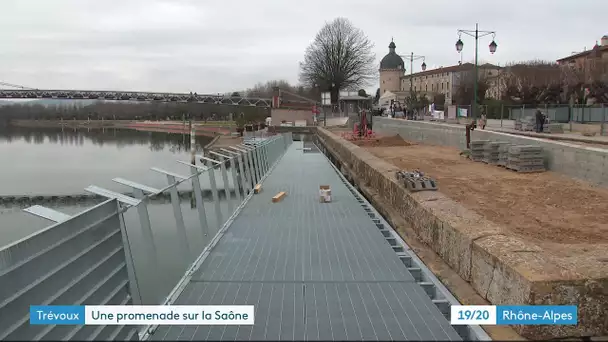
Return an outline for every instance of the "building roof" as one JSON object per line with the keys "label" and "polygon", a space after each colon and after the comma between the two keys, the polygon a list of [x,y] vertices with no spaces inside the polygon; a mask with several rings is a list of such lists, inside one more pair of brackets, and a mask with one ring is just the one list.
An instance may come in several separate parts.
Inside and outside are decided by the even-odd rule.
{"label": "building roof", "polygon": [[[475,67],[473,63],[464,63],[460,65],[455,65],[446,67],[442,67],[430,70],[414,73],[411,75],[414,77],[433,75],[441,73],[457,72],[471,70]],[[502,67],[488,63],[477,66],[481,69],[501,69]],[[401,77],[404,78],[408,78],[410,77],[409,73]]]}
{"label": "building roof", "polygon": [[383,57],[380,63],[380,69],[404,69],[404,61],[395,51],[396,46],[392,40],[389,46],[389,53]]}
{"label": "building roof", "polygon": [[604,46],[598,45],[596,44],[593,49],[592,49],[574,54],[571,55],[557,60],[557,62],[565,62],[574,60],[580,58],[587,57],[591,57],[591,54],[606,51],[608,50],[608,46]]}

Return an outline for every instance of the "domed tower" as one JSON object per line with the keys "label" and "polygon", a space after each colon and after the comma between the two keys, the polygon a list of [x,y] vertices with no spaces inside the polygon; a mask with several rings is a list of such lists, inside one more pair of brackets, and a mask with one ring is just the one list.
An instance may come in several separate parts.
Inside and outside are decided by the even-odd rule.
{"label": "domed tower", "polygon": [[400,91],[400,77],[404,75],[405,71],[404,62],[402,58],[395,52],[396,46],[392,39],[389,48],[389,53],[381,60],[379,72],[380,74],[380,93],[381,97],[386,91]]}

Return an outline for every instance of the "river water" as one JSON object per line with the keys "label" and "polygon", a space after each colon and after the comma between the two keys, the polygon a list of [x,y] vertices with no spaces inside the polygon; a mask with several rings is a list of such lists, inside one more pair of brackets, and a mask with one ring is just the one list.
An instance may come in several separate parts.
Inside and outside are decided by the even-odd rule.
{"label": "river water", "polygon": [[[12,127],[0,127],[0,248],[50,226],[52,222],[23,212],[23,209],[33,204],[40,204],[70,214],[75,214],[100,203],[100,199],[82,198],[85,186],[94,185],[123,193],[130,193],[130,189],[111,180],[118,177],[161,189],[168,184],[165,175],[150,170],[151,166],[184,175],[190,175],[189,167],[179,164],[178,160],[190,162],[190,136],[185,134],[139,131],[123,129],[24,128]],[[155,274],[162,274],[165,280],[153,288],[142,289],[144,297],[157,299],[168,292],[183,273],[186,262],[181,259],[177,242],[172,207],[169,200],[160,198],[151,202],[148,206],[160,264],[157,270],[145,269],[145,246],[141,245],[139,222],[135,210],[128,211],[124,216],[132,244],[132,251],[142,279],[152,279]],[[202,236],[196,209],[188,195],[182,197],[181,207],[194,256],[203,249],[205,242]],[[212,199],[205,196],[205,207],[209,226],[215,229],[219,226]],[[224,221],[240,202],[234,197],[229,201],[221,196],[220,204]],[[196,148],[199,152],[212,139],[207,137],[196,137]],[[41,203],[24,199],[37,196],[57,196],[57,199],[45,200]],[[203,190],[210,189],[209,176],[204,174],[199,177]],[[223,188],[222,176],[217,170],[215,177],[219,189]],[[191,191],[191,182],[186,182],[179,186],[180,191]],[[229,187],[233,189],[232,178],[229,174]]]}

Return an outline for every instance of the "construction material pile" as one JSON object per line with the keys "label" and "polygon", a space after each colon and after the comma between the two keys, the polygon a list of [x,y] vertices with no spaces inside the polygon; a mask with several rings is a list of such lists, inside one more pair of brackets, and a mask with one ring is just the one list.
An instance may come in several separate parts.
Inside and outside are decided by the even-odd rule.
{"label": "construction material pile", "polygon": [[509,154],[509,149],[512,145],[511,143],[505,142],[500,145],[498,149],[498,160],[497,165],[505,167],[507,166]]}
{"label": "construction material pile", "polygon": [[545,130],[549,133],[564,133],[563,127],[561,123],[549,123],[551,124],[547,124]]}
{"label": "construction material pile", "polygon": [[401,170],[396,172],[396,177],[399,182],[405,186],[408,190],[413,192],[417,191],[430,190],[437,190],[437,186],[436,181],[424,175],[421,171],[417,170],[410,172]]}
{"label": "construction material pile", "polygon": [[484,146],[483,158],[482,161],[486,163],[495,165],[499,164],[501,147],[502,146],[510,144],[507,142],[496,141],[498,142],[487,142]]}
{"label": "construction material pile", "polygon": [[536,118],[534,117],[526,117],[515,121],[514,126],[515,130],[526,131],[535,131],[536,125]]}
{"label": "construction material pile", "polygon": [[545,171],[543,152],[543,147],[531,145],[516,145],[510,147],[508,154],[507,168],[520,172],[540,172]]}
{"label": "construction material pile", "polygon": [[487,143],[490,143],[490,140],[475,140],[470,142],[470,153],[469,157],[474,161],[481,161],[484,159],[485,153],[485,147]]}

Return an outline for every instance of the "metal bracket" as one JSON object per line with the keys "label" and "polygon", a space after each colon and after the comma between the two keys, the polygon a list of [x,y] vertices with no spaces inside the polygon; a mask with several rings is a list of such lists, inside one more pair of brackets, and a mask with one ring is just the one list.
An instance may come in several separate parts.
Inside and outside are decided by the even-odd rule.
{"label": "metal bracket", "polygon": [[134,206],[137,206],[141,201],[132,197],[128,196],[112,191],[92,185],[86,188],[85,187],[85,191],[105,197],[109,198],[113,198],[119,201],[119,202]]}
{"label": "metal bracket", "polygon": [[161,192],[161,190],[138,183],[124,179],[120,178],[114,178],[113,181],[120,184],[128,186],[133,188],[138,189],[144,192],[153,193],[151,194],[156,194]]}
{"label": "metal bracket", "polygon": [[214,154],[215,155],[226,159],[230,159],[232,158],[231,156],[227,156],[213,151],[209,151],[210,154]]}
{"label": "metal bracket", "polygon": [[204,160],[208,161],[217,165],[221,164],[223,163],[214,159],[210,158],[200,155],[198,156],[196,157],[198,157],[203,160]]}
{"label": "metal bracket", "polygon": [[62,222],[68,220],[71,216],[56,210],[39,205],[35,205],[22,210],[33,215],[46,219],[57,223]]}
{"label": "metal bracket", "polygon": [[239,152],[244,153],[248,152],[248,150],[234,146],[229,146],[229,148],[233,149]]}
{"label": "metal bracket", "polygon": [[175,173],[158,168],[154,167],[152,167],[151,170],[156,172],[171,176],[175,177],[176,178],[184,180],[189,178],[189,176],[185,176]]}
{"label": "metal bracket", "polygon": [[188,162],[178,160],[177,162],[181,164],[186,165],[188,166],[197,168],[198,170],[205,171],[209,170],[209,168],[205,166],[201,165],[192,164]]}
{"label": "metal bracket", "polygon": [[224,148],[220,148],[221,151],[231,154],[233,156],[239,156],[240,154],[240,153],[233,151],[228,150]]}

